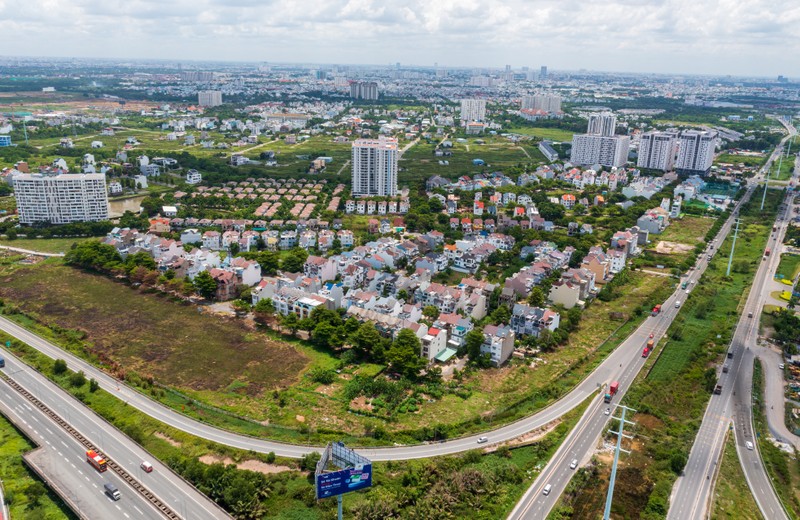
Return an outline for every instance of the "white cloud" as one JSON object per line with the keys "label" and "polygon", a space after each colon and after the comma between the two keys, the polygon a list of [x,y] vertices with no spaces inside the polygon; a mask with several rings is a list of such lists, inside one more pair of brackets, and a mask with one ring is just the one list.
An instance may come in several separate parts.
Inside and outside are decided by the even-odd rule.
{"label": "white cloud", "polygon": [[463,66],[537,65],[546,63],[553,69],[635,70],[657,72],[700,72],[737,74],[800,75],[800,39],[795,36],[800,20],[800,3],[795,0],[422,0],[389,1],[381,0],[169,0],[0,0],[0,19],[5,20],[0,42],[9,54],[142,58],[203,59],[303,62],[449,64]]}

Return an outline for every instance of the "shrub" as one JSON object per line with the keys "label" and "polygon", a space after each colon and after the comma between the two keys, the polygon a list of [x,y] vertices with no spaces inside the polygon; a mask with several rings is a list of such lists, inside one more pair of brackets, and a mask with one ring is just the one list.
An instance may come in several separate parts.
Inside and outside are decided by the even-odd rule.
{"label": "shrub", "polygon": [[58,375],[64,374],[67,370],[67,365],[65,360],[61,359],[55,359],[53,366],[53,374]]}

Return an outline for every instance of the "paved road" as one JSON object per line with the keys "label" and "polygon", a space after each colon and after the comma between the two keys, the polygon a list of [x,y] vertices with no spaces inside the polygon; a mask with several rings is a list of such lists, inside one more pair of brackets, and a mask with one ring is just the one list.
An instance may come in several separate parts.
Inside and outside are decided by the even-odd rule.
{"label": "paved road", "polygon": [[30,250],[8,246],[0,245],[0,249],[6,250],[19,253],[26,254],[41,256],[46,257],[63,257],[65,253],[52,253],[42,252]]}
{"label": "paved road", "polygon": [[[139,445],[56,385],[12,355],[5,353],[6,366],[3,371],[65,420],[101,450],[107,456],[125,469],[173,510],[183,518],[204,519],[218,519],[231,518],[221,508],[149,454]],[[129,495],[133,501],[134,491],[126,485],[122,486],[122,480],[110,470],[102,475],[103,483],[97,480],[101,476],[85,463],[85,449],[64,430],[38,409],[28,404],[20,394],[3,381],[2,386],[2,404],[13,402],[13,411],[22,414],[24,419],[34,419],[42,422],[42,428],[38,428],[34,440],[58,448],[62,440],[67,443],[65,454],[78,469],[72,471],[73,478],[81,471],[94,483],[100,486],[106,481],[113,480],[124,493],[126,500],[121,500],[115,504],[126,502]],[[90,500],[91,489],[78,489],[73,491],[80,500]],[[151,462],[154,468],[152,473],[144,473],[139,466],[143,459]],[[90,516],[94,518],[120,518],[119,513],[112,516]],[[73,441],[67,442],[67,437]]]}
{"label": "paved road", "polygon": [[[766,282],[771,278],[779,262],[780,255],[775,254],[765,258],[761,261],[732,340],[731,345],[724,363],[729,366],[729,373],[720,373],[719,382],[722,386],[721,394],[712,396],[707,407],[683,474],[676,481],[671,498],[668,518],[677,520],[706,518],[709,499],[714,488],[715,466],[721,458],[726,429],[733,423],[737,450],[748,484],[763,515],[770,520],[787,517],[761,463],[758,450],[749,450],[745,447],[747,442],[755,443],[753,436],[751,395],[754,352],[758,331],[759,316],[764,302],[764,289],[769,290]],[[774,251],[781,241],[786,225],[782,217],[786,212],[781,212],[777,218],[778,232],[772,234],[767,245]],[[770,158],[770,163],[783,149],[779,146]],[[762,193],[758,190],[756,198]]]}
{"label": "paved road", "polygon": [[760,346],[755,348],[755,354],[761,361],[764,372],[765,387],[765,401],[767,420],[770,432],[777,440],[791,444],[800,452],[800,437],[792,433],[786,425],[785,418],[785,383],[784,370],[780,369],[779,365],[785,362],[781,353],[767,346]]}
{"label": "paved road", "polygon": [[[556,504],[575,471],[569,467],[574,459],[581,465],[590,458],[611,416],[604,413],[608,407],[614,415],[619,415],[614,409],[614,404],[620,401],[647,360],[641,356],[643,348],[651,332],[657,341],[663,336],[680,310],[674,306],[677,301],[685,301],[685,290],[678,289],[667,299],[659,316],[651,317],[620,346],[615,353],[619,353],[622,363],[613,365],[609,380],[617,380],[620,384],[619,393],[613,398],[611,406],[604,404],[599,397],[595,400],[551,460],[538,476],[510,514],[508,519],[545,519]],[[707,256],[700,256],[696,265],[683,280],[688,282],[689,291],[697,283],[707,267]],[[716,252],[719,245],[730,230],[733,222],[732,216],[726,222],[711,244],[715,246],[711,253]],[[543,495],[544,489],[548,485],[552,486],[549,495]],[[749,191],[739,204],[743,203],[750,196]]]}
{"label": "paved road", "polygon": [[[0,410],[30,438],[41,447],[25,455],[26,459],[63,498],[87,518],[163,519],[162,514],[144,498],[127,485],[117,474],[111,471],[99,473],[86,462],[85,450],[80,443],[39,409],[30,405],[27,400],[4,381],[0,381]],[[115,502],[104,494],[103,485],[108,482],[115,483],[123,498]]]}

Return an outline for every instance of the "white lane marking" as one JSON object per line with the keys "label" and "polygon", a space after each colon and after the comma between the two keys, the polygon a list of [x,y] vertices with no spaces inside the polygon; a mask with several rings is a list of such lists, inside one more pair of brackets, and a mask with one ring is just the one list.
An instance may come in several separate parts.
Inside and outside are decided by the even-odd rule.
{"label": "white lane marking", "polygon": [[64,441],[60,441],[62,442],[60,443],[66,447],[68,447],[68,446]]}
{"label": "white lane marking", "polygon": [[[98,486],[94,483],[91,484],[96,488],[98,488]],[[87,476],[87,480],[89,480],[88,478]]]}
{"label": "white lane marking", "polygon": [[126,518],[130,518],[128,514],[123,512],[123,514]]}
{"label": "white lane marking", "polygon": [[143,511],[141,511],[138,507],[134,505],[133,507],[142,515],[144,515]]}
{"label": "white lane marking", "polygon": [[119,505],[115,504],[115,507],[119,510],[121,511],[121,507]]}

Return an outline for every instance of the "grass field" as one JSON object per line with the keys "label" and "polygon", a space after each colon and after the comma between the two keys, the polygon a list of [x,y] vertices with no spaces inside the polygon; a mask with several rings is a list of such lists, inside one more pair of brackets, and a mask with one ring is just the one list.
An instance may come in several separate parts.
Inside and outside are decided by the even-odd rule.
{"label": "grass field", "polygon": [[684,244],[689,245],[693,247],[697,244],[702,242],[707,232],[713,225],[716,219],[696,216],[687,215],[678,220],[672,220],[669,226],[659,235],[651,235],[651,241],[659,240]]}
{"label": "grass field", "polygon": [[90,238],[52,238],[48,239],[13,239],[15,240],[0,239],[0,245],[48,253],[65,253],[71,248],[72,244],[92,239]]}
{"label": "grass field", "polygon": [[216,317],[199,315],[194,307],[177,303],[157,294],[145,295],[100,276],[85,273],[50,261],[34,267],[17,269],[12,276],[4,275],[0,289],[2,297],[18,302],[23,310],[40,318],[46,323],[66,328],[78,328],[85,334],[94,354],[103,352],[129,370],[145,375],[151,375],[159,382],[194,391],[221,391],[238,380],[240,392],[257,398],[268,391],[290,385],[308,364],[308,357],[287,344],[272,340],[261,334],[250,332],[238,323]]}
{"label": "grass field", "polygon": [[794,280],[797,275],[800,274],[800,255],[792,254],[782,254],[776,273],[779,277],[781,274],[784,279]]}
{"label": "grass field", "polygon": [[[450,178],[484,172],[490,172],[510,167],[532,163],[542,163],[546,160],[532,143],[517,144],[499,136],[468,137],[466,143],[459,143],[453,138],[452,157],[434,157],[434,150],[439,141],[434,139],[429,143],[421,141],[404,153],[399,162],[400,171],[399,176],[400,181],[420,180],[435,174]],[[473,165],[473,159],[482,159],[486,165],[479,166]],[[450,165],[439,165],[440,160],[448,161]],[[485,142],[478,145],[479,139]]]}
{"label": "grass field", "polygon": [[508,132],[526,135],[531,135],[543,139],[551,140],[557,142],[572,143],[573,132],[565,130],[554,128],[519,127],[514,128],[509,128]]}
{"label": "grass field", "polygon": [[43,482],[29,469],[22,459],[22,455],[36,447],[7,420],[4,416],[0,415],[0,476],[2,480],[6,500],[10,507],[11,518],[31,518],[51,520],[71,519],[76,518],[66,505],[54,493],[50,492]]}
{"label": "grass field", "polygon": [[714,500],[710,520],[762,520],[763,518],[748,486],[736,450],[733,435],[728,434],[714,492]]}
{"label": "grass field", "polygon": [[715,164],[724,163],[730,163],[737,165],[741,163],[745,165],[745,166],[758,167],[762,166],[766,160],[766,155],[754,156],[747,155],[729,154],[722,153],[714,161]]}

